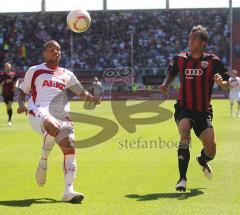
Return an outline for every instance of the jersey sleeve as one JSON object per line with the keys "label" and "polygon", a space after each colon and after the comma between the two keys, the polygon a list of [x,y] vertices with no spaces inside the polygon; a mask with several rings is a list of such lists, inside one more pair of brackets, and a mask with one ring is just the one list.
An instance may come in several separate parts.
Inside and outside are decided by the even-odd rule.
{"label": "jersey sleeve", "polygon": [[68,74],[68,80],[66,84],[67,89],[68,88],[72,86],[80,83],[77,78],[73,73],[69,71]]}
{"label": "jersey sleeve", "polygon": [[170,75],[177,76],[179,72],[178,61],[178,56],[176,56],[171,60],[170,61],[168,67],[168,69],[167,70]]}
{"label": "jersey sleeve", "polygon": [[26,94],[30,94],[31,88],[31,84],[34,71],[32,68],[29,68],[27,72],[25,74],[23,82],[20,83],[19,88]]}
{"label": "jersey sleeve", "polygon": [[214,75],[218,73],[221,75],[224,81],[228,81],[230,77],[230,76],[227,72],[227,70],[224,66],[222,62],[218,59],[215,59],[214,62],[213,69],[213,73]]}
{"label": "jersey sleeve", "polygon": [[66,84],[66,88],[70,88],[70,90],[76,89],[74,91],[77,89],[77,91],[81,91],[82,92],[77,92],[77,94],[81,94],[85,89],[84,88],[77,78],[73,73],[69,71],[68,76],[69,74],[69,78]]}

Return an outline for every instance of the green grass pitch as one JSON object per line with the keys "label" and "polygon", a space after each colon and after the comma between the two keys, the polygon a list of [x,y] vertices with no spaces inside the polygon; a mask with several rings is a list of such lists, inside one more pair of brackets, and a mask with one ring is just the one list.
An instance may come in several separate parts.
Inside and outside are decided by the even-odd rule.
{"label": "green grass pitch", "polygon": [[[178,133],[173,118],[167,121],[155,124],[143,125],[138,125],[136,133],[129,133],[118,124],[119,129],[117,134],[105,142],[90,148],[77,149],[77,157],[78,171],[75,186],[76,190],[85,193],[86,197],[81,204],[69,204],[60,202],[63,193],[64,183],[63,179],[62,164],[63,157],[57,145],[56,145],[49,158],[47,181],[44,187],[40,188],[35,182],[35,172],[40,155],[42,138],[32,130],[25,115],[17,115],[15,103],[12,127],[7,127],[7,120],[4,103],[0,104],[0,186],[0,214],[80,214],[98,215],[152,214],[239,214],[240,208],[240,191],[239,187],[240,175],[240,134],[239,130],[240,118],[229,116],[229,104],[227,100],[213,100],[214,112],[214,125],[217,137],[217,154],[211,165],[215,175],[212,180],[205,179],[195,159],[202,147],[200,141],[192,134],[191,159],[189,165],[187,191],[183,193],[175,192],[175,185],[178,178],[177,159],[177,148],[172,143],[178,142]],[[72,102],[72,110],[78,112],[107,118],[117,123],[116,119],[113,114],[109,102],[104,102],[94,111],[83,110],[81,102]],[[86,139],[98,133],[100,128],[89,124],[75,123],[76,140]],[[138,148],[136,144],[131,148],[121,145],[125,141],[136,141],[140,138],[143,141],[157,140],[158,138],[169,143],[160,147],[145,148],[140,144]],[[174,101],[167,101],[162,105],[173,111]],[[136,114],[134,117],[149,117],[152,113]]]}

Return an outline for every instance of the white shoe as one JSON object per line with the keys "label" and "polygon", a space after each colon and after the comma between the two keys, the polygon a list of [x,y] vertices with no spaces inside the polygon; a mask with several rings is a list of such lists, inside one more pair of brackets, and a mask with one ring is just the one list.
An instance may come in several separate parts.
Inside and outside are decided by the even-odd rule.
{"label": "white shoe", "polygon": [[84,198],[84,194],[83,193],[79,193],[74,191],[66,193],[65,193],[62,199],[63,202],[79,203],[81,203]]}
{"label": "white shoe", "polygon": [[199,157],[196,157],[196,159],[204,174],[206,178],[211,179],[212,177],[212,170],[209,164],[208,164],[206,161],[204,165],[200,164],[199,159],[197,159],[201,156],[197,156]]}
{"label": "white shoe", "polygon": [[43,168],[39,163],[36,173],[36,180],[37,184],[41,187],[44,186],[44,185],[46,181],[47,166],[46,168]]}
{"label": "white shoe", "polygon": [[184,191],[185,193],[186,189],[186,185],[187,181],[184,179],[179,179],[179,180],[176,185],[176,190],[179,191]]}
{"label": "white shoe", "polygon": [[9,128],[12,124],[11,121],[9,121],[8,124]]}

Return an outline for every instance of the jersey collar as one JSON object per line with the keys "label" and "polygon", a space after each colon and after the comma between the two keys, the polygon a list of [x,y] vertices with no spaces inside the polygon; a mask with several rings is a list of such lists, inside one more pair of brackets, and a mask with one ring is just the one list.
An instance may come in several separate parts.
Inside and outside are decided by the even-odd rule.
{"label": "jersey collar", "polygon": [[[203,52],[201,57],[196,59],[196,60],[200,59],[198,60],[202,60],[206,57],[206,53],[204,52]],[[191,59],[195,59],[196,58],[192,58],[192,56],[190,52],[187,52],[187,56]]]}
{"label": "jersey collar", "polygon": [[60,66],[50,67],[45,64],[47,63],[43,63],[45,66],[46,67],[49,69],[53,70],[57,70],[59,67]]}

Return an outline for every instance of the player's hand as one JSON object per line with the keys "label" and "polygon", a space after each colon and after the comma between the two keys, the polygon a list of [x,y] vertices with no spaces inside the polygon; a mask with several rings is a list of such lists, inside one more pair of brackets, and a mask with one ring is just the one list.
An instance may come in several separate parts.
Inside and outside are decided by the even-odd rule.
{"label": "player's hand", "polygon": [[97,105],[99,105],[101,103],[101,99],[102,98],[98,97],[93,96],[93,103]]}
{"label": "player's hand", "polygon": [[163,93],[167,93],[169,89],[168,85],[162,84],[161,84],[159,88],[160,92]]}
{"label": "player's hand", "polygon": [[23,113],[25,112],[26,116],[28,113],[28,109],[23,105],[22,105],[18,107],[17,112],[18,114]]}
{"label": "player's hand", "polygon": [[214,82],[218,85],[222,85],[223,80],[222,76],[218,73],[214,75]]}

